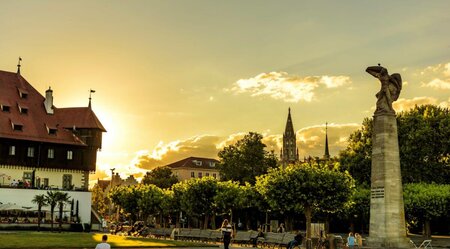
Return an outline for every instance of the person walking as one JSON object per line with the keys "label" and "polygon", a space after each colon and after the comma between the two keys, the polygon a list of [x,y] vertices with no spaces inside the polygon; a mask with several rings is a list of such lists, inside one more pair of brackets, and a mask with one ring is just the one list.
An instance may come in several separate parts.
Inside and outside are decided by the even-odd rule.
{"label": "person walking", "polygon": [[230,225],[227,219],[224,219],[223,223],[222,224],[221,229],[223,237],[224,249],[229,249],[229,244],[230,244],[233,231],[231,224]]}
{"label": "person walking", "polygon": [[95,248],[96,249],[111,249],[111,246],[107,243],[106,243],[108,239],[108,236],[107,235],[103,235],[102,238],[102,243],[97,244]]}
{"label": "person walking", "polygon": [[355,238],[352,232],[350,232],[348,237],[347,240],[347,245],[349,249],[353,249],[354,248],[356,243]]}

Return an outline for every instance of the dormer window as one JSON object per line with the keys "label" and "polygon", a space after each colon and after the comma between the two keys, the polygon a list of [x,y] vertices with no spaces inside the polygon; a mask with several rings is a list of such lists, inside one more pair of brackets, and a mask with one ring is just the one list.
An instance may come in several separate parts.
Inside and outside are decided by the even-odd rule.
{"label": "dormer window", "polygon": [[27,99],[28,95],[28,92],[22,89],[18,89],[20,98],[25,99]]}
{"label": "dormer window", "polygon": [[20,105],[18,105],[19,110],[21,114],[27,114],[28,112],[28,108]]}
{"label": "dormer window", "polygon": [[194,160],[193,159],[193,163],[198,166],[201,166],[202,165],[202,161]]}
{"label": "dormer window", "polygon": [[16,131],[23,131],[23,124],[14,122],[11,121],[11,125],[13,130]]}
{"label": "dormer window", "polygon": [[13,124],[13,130],[18,131],[23,131],[23,125],[17,124]]}
{"label": "dormer window", "polygon": [[1,105],[1,110],[4,112],[10,112],[10,106],[6,105]]}
{"label": "dormer window", "polygon": [[54,127],[46,125],[47,130],[49,135],[56,135],[57,131],[57,127]]}
{"label": "dormer window", "polygon": [[215,162],[209,162],[209,166],[211,167],[215,167]]}

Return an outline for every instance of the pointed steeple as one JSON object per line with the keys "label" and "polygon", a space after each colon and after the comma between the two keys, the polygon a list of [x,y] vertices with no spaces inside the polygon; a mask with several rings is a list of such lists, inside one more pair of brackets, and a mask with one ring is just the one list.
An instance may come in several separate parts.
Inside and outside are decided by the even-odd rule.
{"label": "pointed steeple", "polygon": [[326,130],[325,145],[325,152],[324,157],[325,159],[329,159],[330,157],[328,143],[327,128],[327,122],[326,125]]}
{"label": "pointed steeple", "polygon": [[295,134],[294,132],[293,123],[292,125],[292,120],[291,115],[290,108],[289,106],[288,112],[288,116],[285,129],[285,135],[291,136],[289,135],[294,134]]}
{"label": "pointed steeple", "polygon": [[298,150],[296,143],[296,136],[293,125],[292,120],[290,107],[288,110],[288,115],[286,123],[285,131],[283,135],[283,142],[282,153],[280,153],[280,157],[283,164],[284,165],[286,165],[290,163],[295,163],[297,162],[299,157]]}

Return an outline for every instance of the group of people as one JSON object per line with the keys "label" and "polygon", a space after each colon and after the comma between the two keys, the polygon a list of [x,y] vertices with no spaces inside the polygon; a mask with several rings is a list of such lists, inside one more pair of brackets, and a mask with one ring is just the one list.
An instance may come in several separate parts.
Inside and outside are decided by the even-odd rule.
{"label": "group of people", "polygon": [[351,249],[355,247],[359,247],[358,248],[362,247],[362,237],[361,235],[357,233],[353,234],[354,233],[350,232],[347,238],[347,245],[349,249]]}

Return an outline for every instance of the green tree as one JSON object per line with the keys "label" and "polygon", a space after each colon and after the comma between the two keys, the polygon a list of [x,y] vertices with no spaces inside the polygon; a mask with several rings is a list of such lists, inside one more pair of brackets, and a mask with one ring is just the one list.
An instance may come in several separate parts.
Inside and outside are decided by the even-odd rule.
{"label": "green tree", "polygon": [[430,222],[432,219],[445,218],[449,218],[450,202],[450,185],[427,184],[423,183],[416,183],[412,184],[406,184],[403,191],[404,197],[405,211],[409,225],[413,225],[419,223],[423,224],[423,234],[426,238],[431,236],[431,229]]}
{"label": "green tree", "polygon": [[[423,106],[417,106],[408,111],[399,113],[397,119],[400,160],[403,183],[421,182],[446,184],[450,183],[450,138],[450,117],[448,108],[443,108],[432,105],[425,105]],[[348,170],[358,183],[369,186],[370,184],[371,160],[372,148],[372,119],[364,118],[363,127],[350,135],[348,145],[346,149],[340,153],[339,159],[343,170]]]}
{"label": "green tree", "polygon": [[142,180],[143,185],[144,184],[151,184],[155,185],[160,188],[164,189],[169,188],[174,184],[178,182],[178,179],[172,173],[171,169],[167,167],[158,167],[146,173]]}
{"label": "green tree", "polygon": [[46,201],[50,207],[51,219],[51,231],[53,232],[54,214],[54,210],[58,202],[58,195],[59,197],[58,191],[47,191],[46,200]]}
{"label": "green tree", "polygon": [[92,198],[91,196],[92,201],[92,205],[95,211],[96,210],[103,218],[107,213],[109,200],[105,193],[102,189],[97,183],[92,189]]}
{"label": "green tree", "polygon": [[161,206],[164,198],[164,194],[163,190],[156,186],[152,184],[146,184],[138,186],[138,190],[140,197],[137,202],[137,206],[143,216],[143,220],[146,222],[149,215],[155,215],[161,213]]}
{"label": "green tree", "polygon": [[409,111],[400,113],[397,118],[399,126],[399,138],[400,156],[403,180],[404,183],[422,182],[444,184],[450,183],[450,117],[448,108],[443,108],[432,105],[425,105],[423,106],[417,106]]}
{"label": "green tree", "polygon": [[238,141],[233,145],[227,146],[218,153],[220,159],[220,163],[218,166],[222,180],[228,180],[239,181],[242,185],[247,182],[254,184],[257,176],[267,173],[268,169],[276,167],[277,163],[277,159],[273,152],[269,152],[265,151],[266,145],[262,143],[262,135],[252,132],[248,133],[244,138]]}
{"label": "green tree", "polygon": [[232,222],[233,216],[233,210],[239,209],[243,207],[245,203],[244,202],[244,192],[243,188],[239,184],[239,182],[226,181],[224,182],[218,182],[217,187],[217,193],[214,197],[214,205],[217,209],[215,211],[219,214],[229,214]]}
{"label": "green tree", "polygon": [[45,195],[43,194],[39,195],[37,195],[32,199],[32,203],[34,203],[38,205],[38,233],[40,230],[41,219],[42,207],[43,207],[47,205],[47,200]]}
{"label": "green tree", "polygon": [[334,170],[330,170],[325,167],[320,168],[304,164],[290,165],[285,168],[281,168],[269,170],[268,174],[258,177],[256,185],[257,190],[264,196],[273,210],[298,212],[304,212],[306,218],[307,238],[311,238],[311,221],[313,213],[319,210],[323,212],[336,212],[342,209],[350,200],[354,185],[354,180],[349,174]]}
{"label": "green tree", "polygon": [[70,203],[70,198],[68,194],[69,193],[61,192],[56,192],[57,206],[58,204],[59,210],[59,231],[60,233],[62,229],[63,215],[63,211],[64,205]]}
{"label": "green tree", "polygon": [[[191,216],[199,218],[204,217],[203,225],[205,229],[208,227],[208,223],[209,219],[214,213],[214,198],[217,193],[217,179],[210,177],[204,177],[202,178],[194,178],[184,182],[175,184],[174,186],[179,195],[181,193],[181,209]],[[179,185],[185,185],[180,187]]]}
{"label": "green tree", "polygon": [[122,213],[126,216],[130,216],[132,224],[136,220],[138,216],[138,212],[135,211],[138,209],[138,202],[141,198],[141,193],[139,185],[133,185],[131,186],[118,186],[112,189],[108,195],[111,201],[120,208]]}
{"label": "green tree", "polygon": [[371,162],[372,151],[372,147],[373,119],[369,118],[365,118],[361,128],[349,135],[348,144],[345,150],[341,151],[339,155],[339,161],[343,170],[346,170],[350,173],[357,183],[367,186],[370,186]]}

